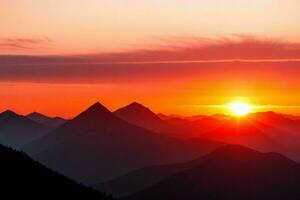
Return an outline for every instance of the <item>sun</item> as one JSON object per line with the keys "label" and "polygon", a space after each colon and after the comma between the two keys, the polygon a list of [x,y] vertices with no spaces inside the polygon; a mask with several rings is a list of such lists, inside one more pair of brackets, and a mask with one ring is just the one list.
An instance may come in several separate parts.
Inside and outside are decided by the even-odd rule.
{"label": "sun", "polygon": [[244,116],[248,114],[252,111],[252,106],[249,104],[242,102],[233,102],[229,104],[228,105],[228,109],[236,116]]}

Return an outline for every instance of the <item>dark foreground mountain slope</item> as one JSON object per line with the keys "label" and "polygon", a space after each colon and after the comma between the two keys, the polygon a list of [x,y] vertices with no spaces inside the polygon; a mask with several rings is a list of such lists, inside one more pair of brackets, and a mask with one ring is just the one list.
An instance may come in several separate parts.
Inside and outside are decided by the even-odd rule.
{"label": "dark foreground mountain slope", "polygon": [[[155,133],[137,126],[128,123],[117,117],[98,102],[85,111],[62,126],[56,129],[44,137],[27,146],[24,150],[35,159],[49,167],[82,183],[89,184],[94,184],[112,179],[132,171],[146,166],[180,162],[191,160],[208,152],[204,145],[200,145],[197,140],[189,142],[180,140]],[[210,148],[210,151],[218,147],[220,143],[216,143],[215,146]]]}
{"label": "dark foreground mountain slope", "polygon": [[[81,185],[67,178],[52,171],[40,164],[32,160],[26,155],[8,148],[0,145],[0,182],[1,194],[6,193],[11,193],[11,195],[18,193],[69,193],[73,195],[78,195],[84,197],[94,197],[94,199],[111,199],[105,195],[90,188]],[[45,198],[42,195],[41,198]]]}
{"label": "dark foreground mountain slope", "polygon": [[34,140],[45,135],[49,132],[49,128],[33,121],[24,116],[19,115],[11,111],[6,111],[1,113],[0,114],[0,144],[11,147],[17,149]]}
{"label": "dark foreground mountain slope", "polygon": [[28,114],[26,117],[36,122],[44,125],[50,128],[56,128],[64,124],[67,120],[64,119],[59,117],[49,117],[42,114],[40,113],[35,112]]}
{"label": "dark foreground mountain slope", "polygon": [[176,174],[145,190],[129,197],[123,199],[130,200],[136,200],[140,199],[147,200],[187,200],[199,199],[212,200],[278,200],[297,200],[300,196],[300,166],[299,164],[276,153],[261,153],[241,146],[229,145],[230,146],[222,147],[198,160],[198,166]]}

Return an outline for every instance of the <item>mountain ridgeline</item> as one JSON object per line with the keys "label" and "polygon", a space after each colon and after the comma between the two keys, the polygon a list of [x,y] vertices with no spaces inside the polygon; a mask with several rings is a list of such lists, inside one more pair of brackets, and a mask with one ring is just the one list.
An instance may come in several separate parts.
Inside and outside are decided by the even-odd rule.
{"label": "mountain ridgeline", "polygon": [[[115,197],[126,200],[146,200],[150,199],[167,200],[203,199],[210,200],[277,200],[281,199],[290,200],[298,200],[300,195],[300,168],[298,163],[300,159],[300,122],[297,117],[270,112],[253,113],[243,117],[233,117],[222,115],[206,116],[200,115],[189,117],[170,115],[156,114],[141,104],[135,102],[113,112],[97,102],[70,120],[66,120],[59,118],[51,118],[39,113],[32,113],[26,116],[19,115],[11,111],[0,112],[0,143],[15,149],[20,149],[29,155],[34,161],[24,154],[0,146],[2,177],[1,187],[6,191],[27,192],[62,192],[81,194],[85,197],[89,195],[104,199],[109,198],[100,192],[111,194]],[[82,185],[87,185],[95,189],[87,188]]]}
{"label": "mountain ridgeline", "polygon": [[37,112],[34,112],[27,115],[25,116],[30,119],[32,119],[31,120],[44,125],[50,128],[56,128],[64,124],[67,120],[64,119],[59,117],[52,117],[54,118],[49,117]]}
{"label": "mountain ridgeline", "polygon": [[19,149],[30,142],[43,136],[47,135],[50,130],[50,128],[46,126],[36,122],[30,119],[25,116],[19,115],[15,113],[12,111],[7,110],[7,111],[0,113],[0,144],[11,147],[17,149]]}
{"label": "mountain ridgeline", "polygon": [[[276,153],[262,153],[237,145],[229,145],[221,148],[199,159],[194,161],[194,165],[189,168],[170,176],[159,182],[141,191],[121,199],[128,200],[151,200],[155,199],[162,200],[179,200],[194,199],[217,200],[283,200],[295,200],[299,199],[300,193],[300,166],[299,164]],[[158,166],[165,174],[167,170],[162,168],[169,168],[171,171],[175,166]],[[152,170],[159,170],[154,168]]]}
{"label": "mountain ridgeline", "polygon": [[121,119],[99,103],[96,103],[73,119],[67,122],[63,125],[52,131],[46,136],[27,145],[23,150],[35,159],[49,167],[82,183],[89,184],[93,184],[112,179],[136,169],[152,165],[182,162],[194,159],[211,151],[220,146],[220,142],[209,142],[206,146],[207,140],[201,139],[186,141],[160,134],[129,123]]}

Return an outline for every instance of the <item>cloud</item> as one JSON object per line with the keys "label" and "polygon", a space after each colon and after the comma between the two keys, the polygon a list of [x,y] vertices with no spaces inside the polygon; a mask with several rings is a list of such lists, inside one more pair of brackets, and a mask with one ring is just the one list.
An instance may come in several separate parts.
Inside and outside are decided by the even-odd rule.
{"label": "cloud", "polygon": [[[0,56],[0,81],[44,82],[50,83],[54,82],[65,83],[110,83],[140,81],[166,80],[194,77],[198,79],[204,78],[209,74],[223,75],[231,71],[231,76],[246,75],[250,71],[265,71],[264,75],[269,74],[275,74],[271,71],[276,71],[280,74],[292,75],[300,73],[300,44],[296,43],[290,43],[275,39],[265,39],[248,36],[237,36],[233,38],[222,38],[214,40],[210,39],[196,38],[181,40],[168,46],[159,46],[151,47],[129,52],[98,54],[67,56],[20,56],[16,55],[6,56]],[[39,41],[23,41],[19,43],[33,44]]]}
{"label": "cloud", "polygon": [[4,38],[0,39],[0,51],[1,49],[10,50],[32,50],[41,46],[47,45],[52,42],[50,38],[44,37],[46,38]]}
{"label": "cloud", "polygon": [[[147,47],[142,49],[138,49],[134,51],[111,53],[92,54],[69,56],[20,56],[0,57],[0,64],[6,61],[25,64],[38,63],[44,64],[47,63],[113,63],[117,64],[124,62],[140,63],[141,62],[164,62],[203,61],[245,60],[278,60],[282,59],[291,60],[300,59],[300,43],[296,43],[286,42],[278,39],[270,38],[259,38],[251,36],[243,36],[237,35],[236,37],[212,39],[206,38],[173,38],[168,40],[166,44]],[[20,48],[29,48],[34,45],[46,43],[50,41],[49,39],[10,39],[5,41],[12,46],[20,46]]]}

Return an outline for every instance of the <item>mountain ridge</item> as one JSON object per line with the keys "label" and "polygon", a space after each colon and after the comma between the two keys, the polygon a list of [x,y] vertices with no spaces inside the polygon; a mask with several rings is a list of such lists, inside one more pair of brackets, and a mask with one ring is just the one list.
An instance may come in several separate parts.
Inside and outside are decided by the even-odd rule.
{"label": "mountain ridge", "polygon": [[297,163],[277,153],[263,153],[238,145],[229,145],[221,147],[209,154],[200,158],[198,166],[190,169],[185,170],[169,177],[158,183],[142,191],[127,197],[121,199],[131,200],[144,199],[142,200],[159,199],[170,200],[174,199],[178,200],[193,199],[222,200],[226,199],[237,200],[241,199],[250,200],[254,199],[259,200],[273,199],[277,200],[281,199],[292,200],[298,199],[300,193],[299,189],[300,177],[300,165]]}
{"label": "mountain ridge", "polygon": [[[192,159],[203,154],[204,150],[195,143],[185,143],[184,141],[148,130],[129,123],[116,116],[99,103],[96,103],[65,124],[52,131],[45,137],[26,146],[23,150],[28,153],[34,158],[53,169],[57,170],[80,182],[87,184],[91,184],[111,179],[117,177],[130,171],[142,167],[155,164],[179,162]],[[219,142],[214,145],[218,146]]]}

